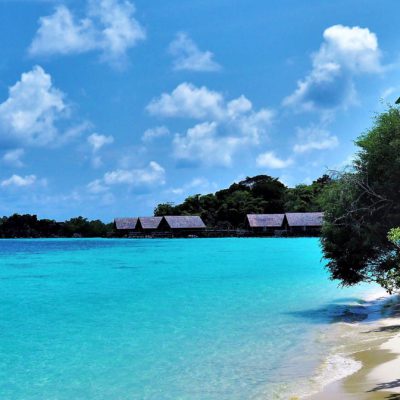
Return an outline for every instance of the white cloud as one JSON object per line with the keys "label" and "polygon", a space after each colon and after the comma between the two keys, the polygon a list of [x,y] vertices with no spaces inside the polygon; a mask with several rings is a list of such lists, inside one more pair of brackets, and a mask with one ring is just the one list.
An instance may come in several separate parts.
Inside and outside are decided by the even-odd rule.
{"label": "white cloud", "polygon": [[376,34],[372,32],[367,28],[361,28],[357,26],[353,27],[349,27],[341,25],[335,25],[326,29],[323,34],[325,41],[316,56],[315,63],[336,62],[357,73],[367,72],[371,73],[382,72],[382,67],[380,61],[381,55]]}
{"label": "white cloud", "polygon": [[164,93],[158,98],[151,101],[147,108],[151,114],[166,117],[178,117],[194,119],[202,121],[182,134],[177,134],[173,140],[174,150],[174,156],[178,159],[191,163],[203,163],[209,165],[218,165],[227,166],[231,165],[234,153],[241,147],[256,145],[267,136],[267,129],[271,123],[273,116],[273,112],[265,108],[255,111],[251,102],[244,95],[227,102],[222,94],[204,87],[197,87],[189,83],[182,83],[170,93]]}
{"label": "white cloud", "polygon": [[173,65],[175,70],[181,70],[200,71],[207,72],[220,70],[221,68],[219,64],[213,60],[214,56],[212,52],[208,51],[201,51],[193,40],[184,32],[179,32],[171,43],[169,47],[169,53],[175,57]]}
{"label": "white cloud", "polygon": [[314,150],[326,150],[336,148],[339,144],[339,140],[336,136],[332,135],[327,131],[316,126],[311,126],[307,128],[298,128],[297,137],[298,135],[299,142],[293,148],[294,153],[305,153]]}
{"label": "white cloud", "polygon": [[184,135],[177,134],[173,140],[174,150],[174,155],[177,159],[185,161],[190,164],[195,163],[202,163],[208,165],[230,166],[232,162],[232,158],[235,152],[244,144],[243,140],[237,137],[227,136],[218,137],[218,126],[216,122],[206,122],[197,125],[187,131]]}
{"label": "white cloud", "polygon": [[53,86],[51,76],[44,71],[40,66],[35,66],[31,71],[22,74],[21,80],[9,89],[9,96],[6,101],[0,104],[0,129],[3,133],[3,138],[13,141],[21,142],[27,145],[36,146],[41,146],[46,145],[58,138],[58,131],[54,123],[58,120],[69,110],[64,101],[64,94]]}
{"label": "white cloud", "polygon": [[283,104],[287,106],[291,106],[301,111],[326,110],[349,106],[356,103],[356,92],[353,80],[356,75],[367,73],[380,73],[383,69],[381,62],[381,55],[376,34],[372,32],[367,28],[351,27],[340,25],[335,25],[326,29],[323,34],[324,40],[318,52],[312,55],[313,67],[311,72],[302,80],[298,82],[298,86],[293,94],[284,99]]}
{"label": "white cloud", "polygon": [[97,154],[104,146],[112,144],[114,141],[114,137],[110,135],[110,136],[101,135],[101,134],[94,133],[87,137],[87,141],[90,146],[92,149],[92,156],[91,160],[93,168],[98,168],[102,166],[103,164],[101,156]]}
{"label": "white cloud", "polygon": [[87,184],[87,189],[89,193],[96,194],[107,192],[109,189],[108,187],[104,185],[101,179],[97,179]]}
{"label": "white cloud", "polygon": [[[216,121],[229,125],[235,125],[235,129],[240,128],[243,133],[250,133],[250,136],[257,136],[265,132],[265,127],[272,121],[273,113],[271,110],[264,108],[254,112],[252,103],[243,95],[226,103],[223,94],[210,90],[206,86],[198,87],[189,83],[182,83],[175,88],[171,93],[164,93],[158,98],[152,100],[147,107],[147,110],[150,114],[164,117],[177,117]],[[258,132],[254,135],[254,127]]]}
{"label": "white cloud", "polygon": [[145,142],[150,142],[158,138],[165,137],[163,136],[167,136],[171,133],[170,132],[168,128],[164,126],[159,126],[154,128],[146,130],[144,133],[142,137],[142,141]]}
{"label": "white cloud", "polygon": [[104,176],[104,183],[107,185],[123,184],[133,186],[137,186],[157,184],[161,185],[165,183],[165,172],[164,168],[154,161],[151,161],[147,168],[126,170],[127,169],[118,169],[113,171],[107,172]]}
{"label": "white cloud", "polygon": [[222,95],[218,92],[212,91],[203,86],[199,88],[187,82],[181,84],[170,93],[172,94],[164,93],[157,99],[153,99],[147,107],[147,111],[151,114],[166,117],[185,117],[198,119],[207,118],[221,118],[224,112],[223,107],[224,100]]}
{"label": "white cloud", "polygon": [[230,101],[227,105],[226,109],[228,116],[234,118],[239,115],[249,112],[252,108],[252,103],[243,95],[238,98]]}
{"label": "white cloud", "polygon": [[37,179],[38,178],[34,175],[28,175],[24,177],[14,174],[9,178],[2,181],[1,182],[1,187],[10,187],[12,186],[17,187],[24,187],[31,186],[36,183]]}
{"label": "white cloud", "polygon": [[74,16],[66,6],[60,4],[56,9],[53,15],[39,18],[39,28],[29,48],[29,53],[34,56],[41,55],[82,53],[94,49],[96,42],[96,35],[92,21],[87,18],[76,21]]}
{"label": "white cloud", "polygon": [[62,55],[83,53],[90,51],[100,51],[103,59],[117,65],[125,59],[127,51],[140,41],[145,39],[145,31],[134,17],[135,7],[129,0],[89,0],[87,15],[78,20],[68,8],[62,5],[58,6],[52,15],[40,18],[38,30],[29,48],[30,55],[37,56],[60,54]]}
{"label": "white cloud", "polygon": [[24,165],[21,159],[24,155],[25,153],[24,149],[20,148],[16,148],[18,149],[9,150],[4,154],[2,159],[5,164],[19,168],[24,166]]}
{"label": "white cloud", "polygon": [[87,141],[92,148],[93,152],[96,152],[106,145],[112,144],[114,141],[114,137],[110,135],[110,136],[101,135],[101,134],[94,133],[89,136],[88,135]]}
{"label": "white cloud", "polygon": [[273,151],[269,151],[271,152],[266,152],[261,154],[257,157],[256,162],[258,167],[277,169],[283,169],[288,167],[293,164],[293,159],[289,158],[285,160],[278,157],[277,157]]}
{"label": "white cloud", "polygon": [[189,182],[181,187],[176,188],[172,188],[166,191],[167,193],[171,193],[175,195],[181,195],[186,194],[190,191],[196,190],[200,190],[203,192],[210,189],[211,187],[215,189],[215,183],[210,183],[207,179],[202,177],[198,177],[193,179]]}

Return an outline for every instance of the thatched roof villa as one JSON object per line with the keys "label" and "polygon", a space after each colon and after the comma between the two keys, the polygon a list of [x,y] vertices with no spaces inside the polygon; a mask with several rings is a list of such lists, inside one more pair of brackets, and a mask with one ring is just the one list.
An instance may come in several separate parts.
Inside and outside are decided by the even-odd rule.
{"label": "thatched roof villa", "polygon": [[137,226],[138,218],[115,218],[114,221],[115,226],[117,230],[127,231],[131,231],[135,230]]}
{"label": "thatched roof villa", "polygon": [[286,228],[286,221],[285,214],[248,214],[246,218],[246,223],[247,227],[254,232],[274,232],[275,230],[284,229]]}
{"label": "thatched roof villa", "polygon": [[285,213],[288,223],[289,227],[318,227],[322,226],[323,222],[324,212],[301,212],[297,213]]}
{"label": "thatched roof villa", "polygon": [[305,212],[301,213],[285,213],[287,219],[289,231],[294,233],[298,232],[316,232],[320,230],[323,224],[324,212]]}
{"label": "thatched roof villa", "polygon": [[175,236],[180,237],[185,236],[196,235],[206,230],[206,226],[200,216],[164,216],[160,224],[159,230],[165,232],[171,232]]}
{"label": "thatched roof villa", "polygon": [[137,231],[150,232],[158,230],[163,217],[138,217]]}
{"label": "thatched roof villa", "polygon": [[165,222],[166,222],[168,228],[173,230],[176,229],[203,229],[207,228],[200,216],[166,216],[164,217],[163,217]]}

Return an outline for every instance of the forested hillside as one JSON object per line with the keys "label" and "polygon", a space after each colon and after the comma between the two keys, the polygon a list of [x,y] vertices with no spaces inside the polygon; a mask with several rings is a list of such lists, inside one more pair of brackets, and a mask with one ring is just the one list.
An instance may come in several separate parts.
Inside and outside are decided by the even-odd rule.
{"label": "forested hillside", "polygon": [[106,224],[99,220],[90,221],[82,217],[73,218],[64,222],[59,222],[49,219],[38,219],[36,215],[23,215],[15,214],[9,217],[4,217],[0,218],[0,238],[49,237],[49,238],[62,237],[110,237],[114,236],[114,227],[112,223]]}
{"label": "forested hillside", "polygon": [[187,197],[182,204],[173,204],[169,203],[159,204],[154,211],[154,215],[158,216],[169,215],[200,215],[208,226],[220,228],[239,228],[244,226],[246,214],[253,213],[270,213],[293,212],[321,211],[320,196],[323,189],[332,181],[328,175],[324,175],[309,185],[302,184],[292,188],[288,188],[276,178],[265,175],[259,175],[254,177],[249,177],[237,183],[232,184],[229,188],[218,191],[214,194],[197,194]]}

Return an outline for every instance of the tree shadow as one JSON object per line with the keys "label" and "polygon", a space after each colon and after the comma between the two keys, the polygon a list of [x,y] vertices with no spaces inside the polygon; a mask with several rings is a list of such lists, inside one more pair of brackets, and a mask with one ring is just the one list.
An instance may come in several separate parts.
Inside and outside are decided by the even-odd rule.
{"label": "tree shadow", "polygon": [[400,325],[392,325],[388,326],[385,326],[365,332],[366,333],[373,333],[373,332],[377,333],[382,332],[386,332],[395,333],[400,332]]}
{"label": "tree shadow", "polygon": [[[387,390],[400,387],[400,379],[396,379],[396,380],[379,384],[374,388],[368,391],[369,392],[374,392],[383,390]],[[400,394],[394,394],[394,396],[399,396],[400,399]],[[393,400],[393,397],[389,397],[387,398],[392,398]]]}
{"label": "tree shadow", "polygon": [[[332,324],[340,322],[349,323],[355,323],[364,321],[368,318],[373,319],[379,319],[383,317],[387,317],[389,312],[391,316],[393,314],[391,308],[387,305],[388,299],[384,297],[371,301],[366,301],[362,299],[350,297],[336,300],[332,303],[327,304],[322,307],[314,309],[294,311],[288,312],[285,314],[304,319],[311,323],[330,323]],[[382,327],[382,332],[385,328],[389,332],[391,328],[394,332],[397,327],[394,326],[390,327]]]}
{"label": "tree shadow", "polygon": [[400,400],[400,394],[391,394],[387,396],[386,399],[391,400]]}

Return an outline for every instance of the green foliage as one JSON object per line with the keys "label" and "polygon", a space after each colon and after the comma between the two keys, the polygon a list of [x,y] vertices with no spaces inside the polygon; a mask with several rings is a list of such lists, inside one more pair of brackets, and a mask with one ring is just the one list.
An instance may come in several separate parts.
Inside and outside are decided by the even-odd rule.
{"label": "green foliage", "polygon": [[45,219],[39,220],[36,215],[24,215],[14,214],[13,216],[0,218],[0,237],[5,238],[19,238],[30,237],[34,238],[43,237],[110,237],[115,235],[113,224],[105,224],[99,220],[89,221],[85,218],[81,217],[73,218],[65,222],[57,222],[53,220]]}
{"label": "green foliage", "polygon": [[289,189],[276,178],[265,175],[252,176],[233,184],[229,188],[218,191],[214,194],[201,195],[197,194],[186,198],[182,204],[176,205],[168,203],[158,205],[154,211],[154,215],[158,216],[167,215],[200,215],[208,226],[224,229],[244,227],[247,213],[279,213],[287,211],[319,211],[320,207],[318,198],[327,184],[332,180],[326,175],[309,185],[300,185],[293,189]]}
{"label": "green foliage", "polygon": [[391,229],[400,225],[400,111],[396,108],[389,108],[387,111],[377,116],[373,127],[359,138],[356,142],[360,150],[354,163],[354,172],[340,174],[319,199],[325,212],[325,222],[322,233],[322,242],[325,255],[328,260],[328,267],[333,278],[340,279],[344,285],[351,285],[364,281],[376,281],[391,293],[400,287],[400,256],[398,247],[386,235]]}
{"label": "green foliage", "polygon": [[388,233],[388,240],[398,247],[400,247],[400,228],[398,227],[396,228],[392,228]]}
{"label": "green foliage", "polygon": [[161,203],[155,208],[154,213],[155,216],[174,215],[175,213],[175,208],[173,204],[171,203]]}
{"label": "green foliage", "polygon": [[298,212],[321,211],[321,205],[320,198],[325,187],[331,183],[332,179],[327,175],[323,175],[322,177],[315,181],[310,185],[301,184],[296,186],[295,188],[289,188],[286,193],[285,205],[285,209],[294,212]]}

